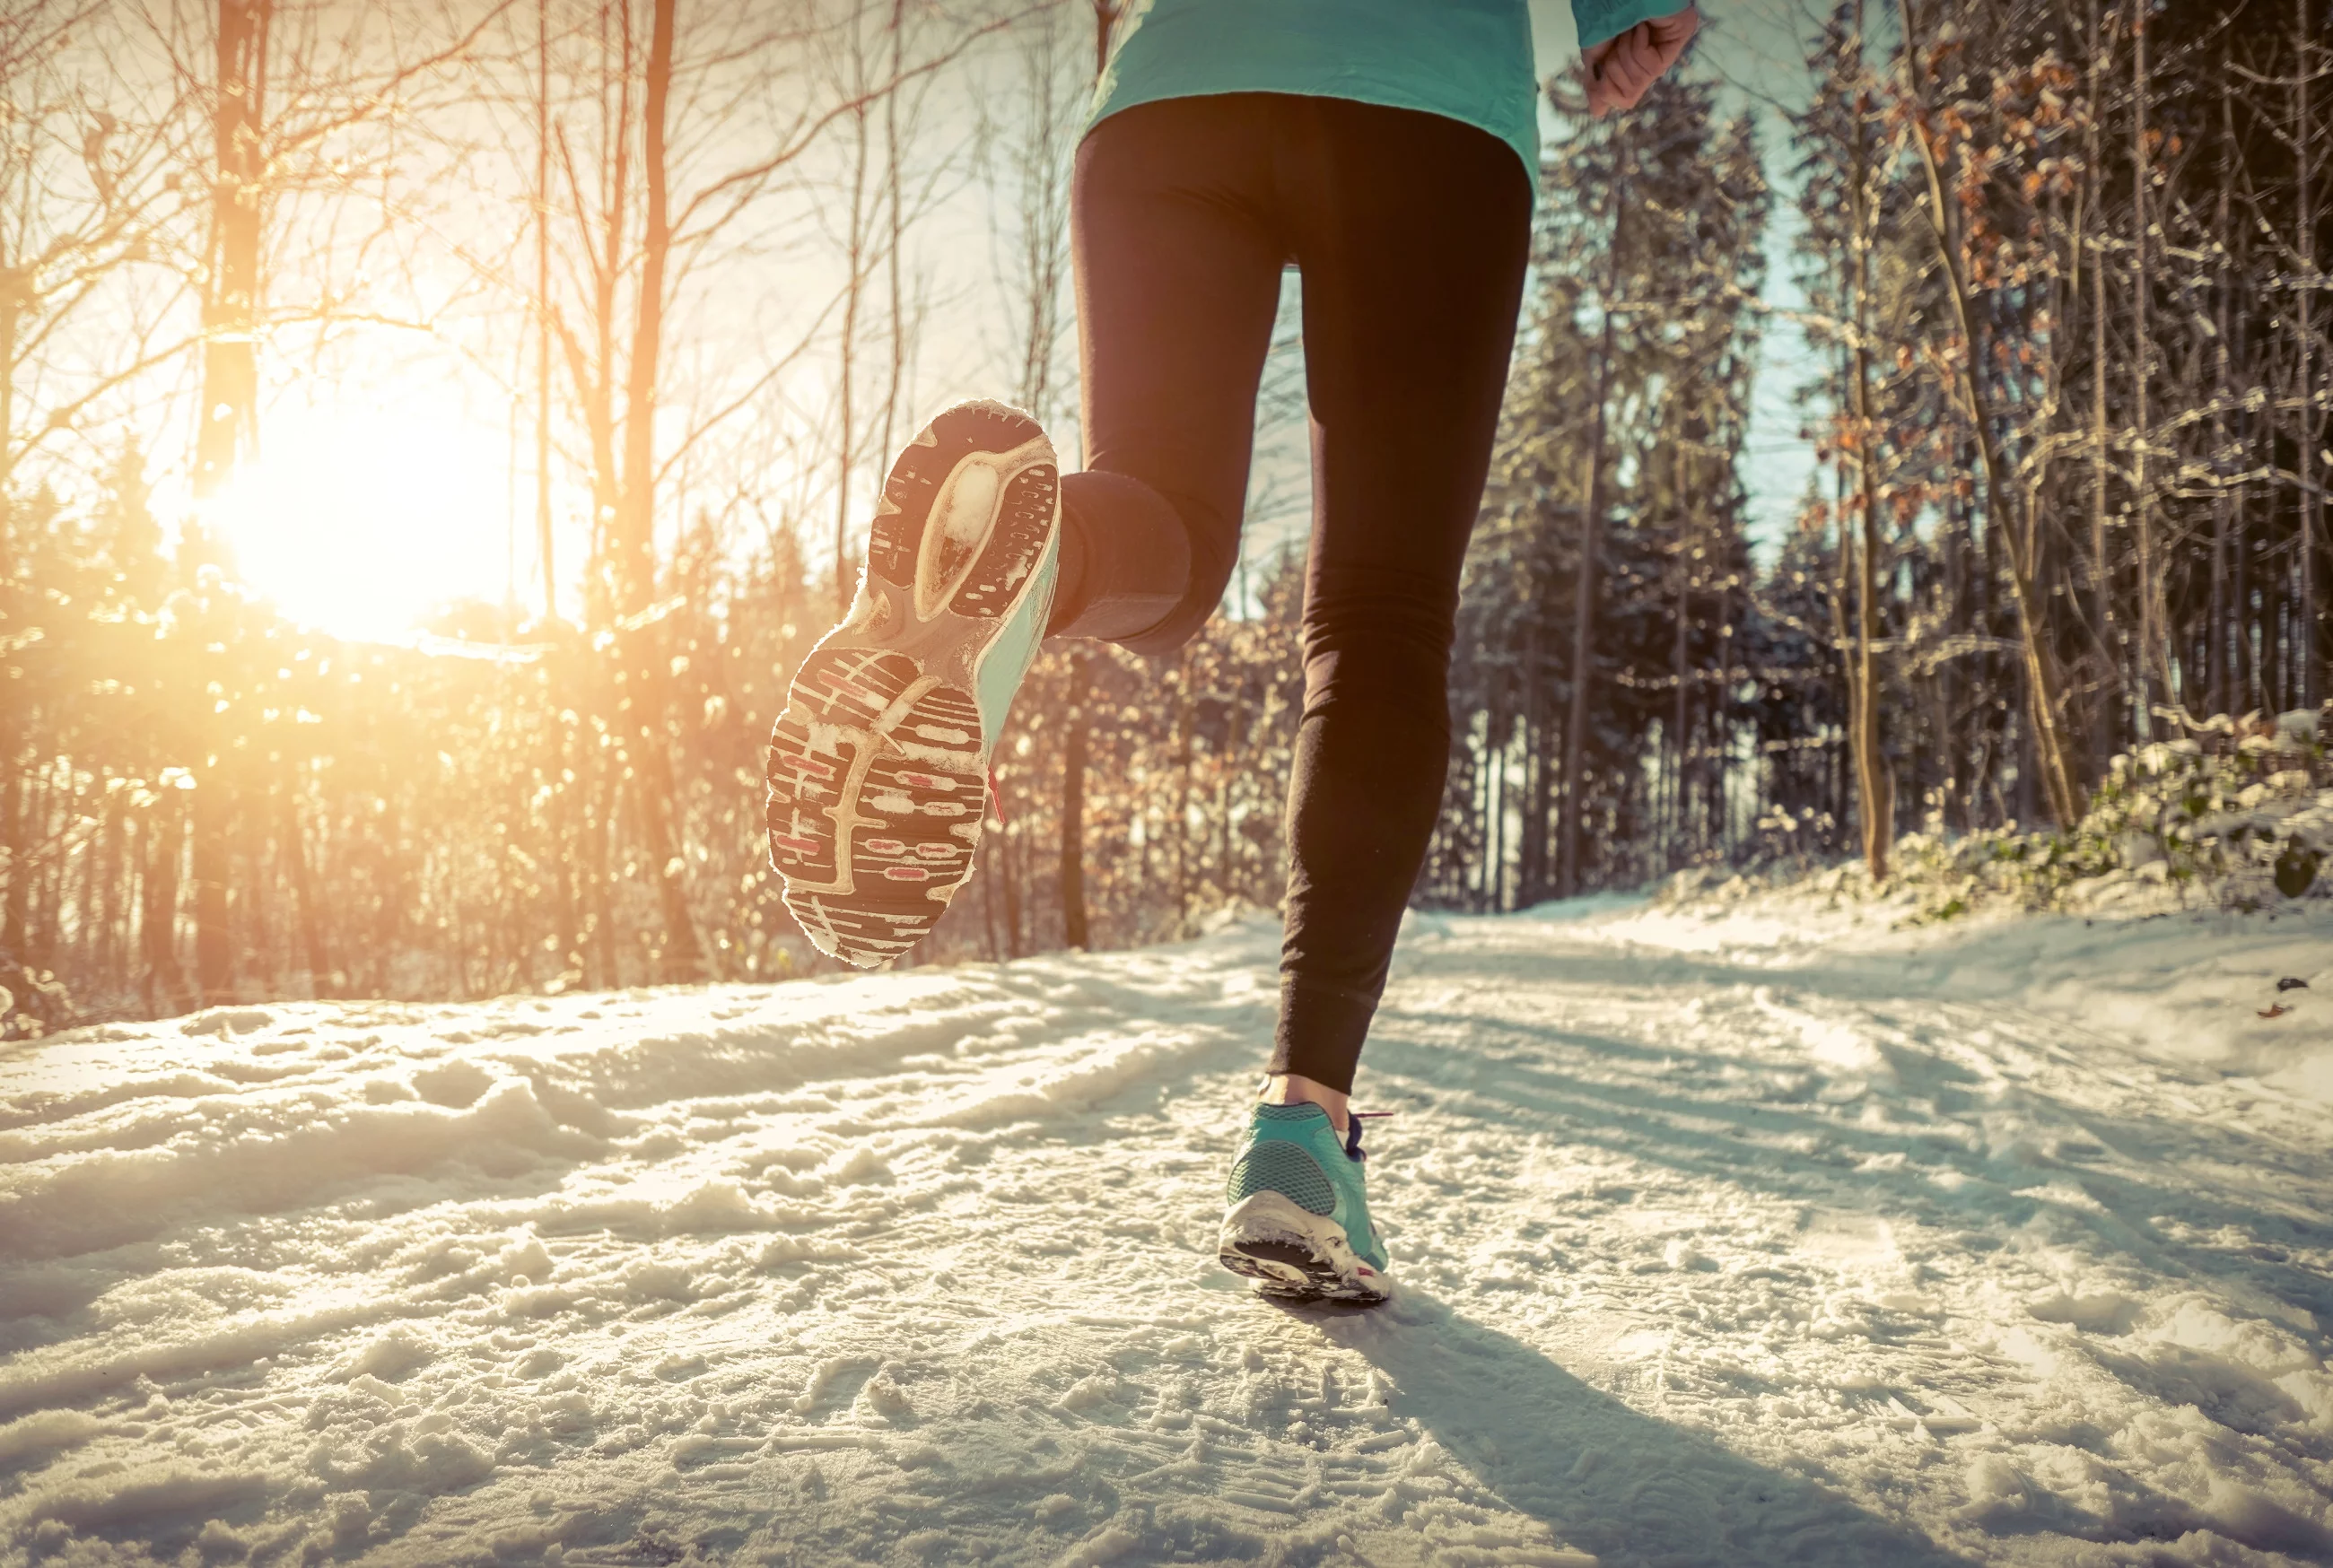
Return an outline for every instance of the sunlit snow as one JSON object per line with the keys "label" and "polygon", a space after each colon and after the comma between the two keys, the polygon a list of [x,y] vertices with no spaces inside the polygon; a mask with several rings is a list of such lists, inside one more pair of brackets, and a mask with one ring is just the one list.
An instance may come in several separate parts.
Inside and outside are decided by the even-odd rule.
{"label": "sunlit snow", "polygon": [[1211,1259],[1223,1167],[1272,1023],[1277,932],[1259,920],[1178,948],[831,980],[437,1006],[356,1002],[235,1008],[5,1047],[0,1080],[0,1561],[377,1563],[2298,1563],[2332,1559],[2333,914],[2013,919],[1894,932],[1901,911],[1798,894],[1658,906],[1608,899],[1495,919],[1413,917],[1365,1069],[1374,1183],[1402,1292],[1386,1309],[1287,1309],[1253,1299]]}

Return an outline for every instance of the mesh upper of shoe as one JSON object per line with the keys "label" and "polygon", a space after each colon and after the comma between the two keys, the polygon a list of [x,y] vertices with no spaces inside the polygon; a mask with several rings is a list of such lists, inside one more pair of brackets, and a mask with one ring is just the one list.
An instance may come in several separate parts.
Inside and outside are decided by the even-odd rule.
{"label": "mesh upper of shoe", "polygon": [[1297,1143],[1274,1140],[1253,1143],[1234,1164],[1228,1186],[1227,1202],[1234,1206],[1262,1190],[1278,1191],[1314,1215],[1328,1216],[1335,1209],[1335,1194],[1330,1181],[1315,1159]]}

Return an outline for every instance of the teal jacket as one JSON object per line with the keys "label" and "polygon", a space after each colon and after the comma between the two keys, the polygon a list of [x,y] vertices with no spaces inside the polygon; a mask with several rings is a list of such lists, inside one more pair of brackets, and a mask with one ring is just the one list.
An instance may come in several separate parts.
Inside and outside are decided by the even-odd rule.
{"label": "teal jacket", "polygon": [[[1130,0],[1114,57],[1098,86],[1093,120],[1146,101],[1243,91],[1266,91],[1338,98],[1429,112],[1478,127],[1514,148],[1538,186],[1537,84],[1527,0]],[[1605,41],[1645,20],[1678,10],[1686,0],[1571,0],[1582,49]]]}

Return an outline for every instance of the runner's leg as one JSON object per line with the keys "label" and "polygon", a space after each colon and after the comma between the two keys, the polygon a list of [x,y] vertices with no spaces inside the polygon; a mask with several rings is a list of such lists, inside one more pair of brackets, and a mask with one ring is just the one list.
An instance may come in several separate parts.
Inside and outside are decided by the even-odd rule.
{"label": "runner's leg", "polygon": [[1511,352],[1527,253],[1531,196],[1527,174],[1512,148],[1482,130],[1433,115],[1332,99],[1276,98],[1279,199],[1303,274],[1306,373],[1313,422],[1314,512],[1304,617],[1306,702],[1294,758],[1289,813],[1291,856],[1282,963],[1283,1001],[1272,1072],[1297,1074],[1346,1092],[1382,987],[1395,937],[1439,808],[1449,751],[1446,676],[1461,568],[1482,492]]}
{"label": "runner's leg", "polygon": [[1103,120],[1084,139],[1076,160],[1071,216],[1081,358],[1086,470],[1063,480],[1063,572],[1051,627],[1055,634],[1109,639],[1145,654],[1170,651],[1188,639],[1214,611],[1235,562],[1250,462],[1255,400],[1288,248],[1272,214],[1269,95],[1236,94],[1169,100],[1134,107]]}

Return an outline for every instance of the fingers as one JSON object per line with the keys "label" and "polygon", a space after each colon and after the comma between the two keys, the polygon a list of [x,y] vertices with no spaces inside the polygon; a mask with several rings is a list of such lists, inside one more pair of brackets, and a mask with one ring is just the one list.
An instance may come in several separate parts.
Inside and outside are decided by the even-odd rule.
{"label": "fingers", "polygon": [[1650,24],[1643,24],[1632,31],[1627,47],[1621,52],[1613,84],[1624,108],[1632,109],[1637,106],[1662,72],[1664,65],[1651,34]]}
{"label": "fingers", "polygon": [[1649,22],[1650,42],[1659,62],[1656,75],[1665,72],[1675,63],[1698,31],[1701,20],[1697,9],[1690,6],[1684,11]]}
{"label": "fingers", "polygon": [[1600,64],[1583,62],[1583,75],[1586,87],[1588,110],[1591,118],[1602,118],[1618,107],[1600,73]]}
{"label": "fingers", "polygon": [[1652,31],[1656,42],[1663,45],[1673,62],[1675,57],[1697,32],[1700,25],[1700,14],[1696,6],[1689,6],[1676,13],[1653,19],[1647,24]]}
{"label": "fingers", "polygon": [[1611,108],[1608,91],[1604,87],[1600,79],[1601,65],[1610,56],[1618,38],[1600,43],[1583,52],[1580,65],[1580,76],[1586,90],[1589,112],[1592,117],[1600,117]]}
{"label": "fingers", "polygon": [[1661,71],[1657,53],[1650,36],[1650,24],[1639,24],[1618,38],[1597,68],[1590,92],[1591,112],[1599,113],[1635,108]]}
{"label": "fingers", "polygon": [[1700,27],[1698,8],[1690,5],[1676,13],[1645,22],[1584,53],[1589,111],[1593,117],[1636,107],[1651,87],[1677,60]]}

